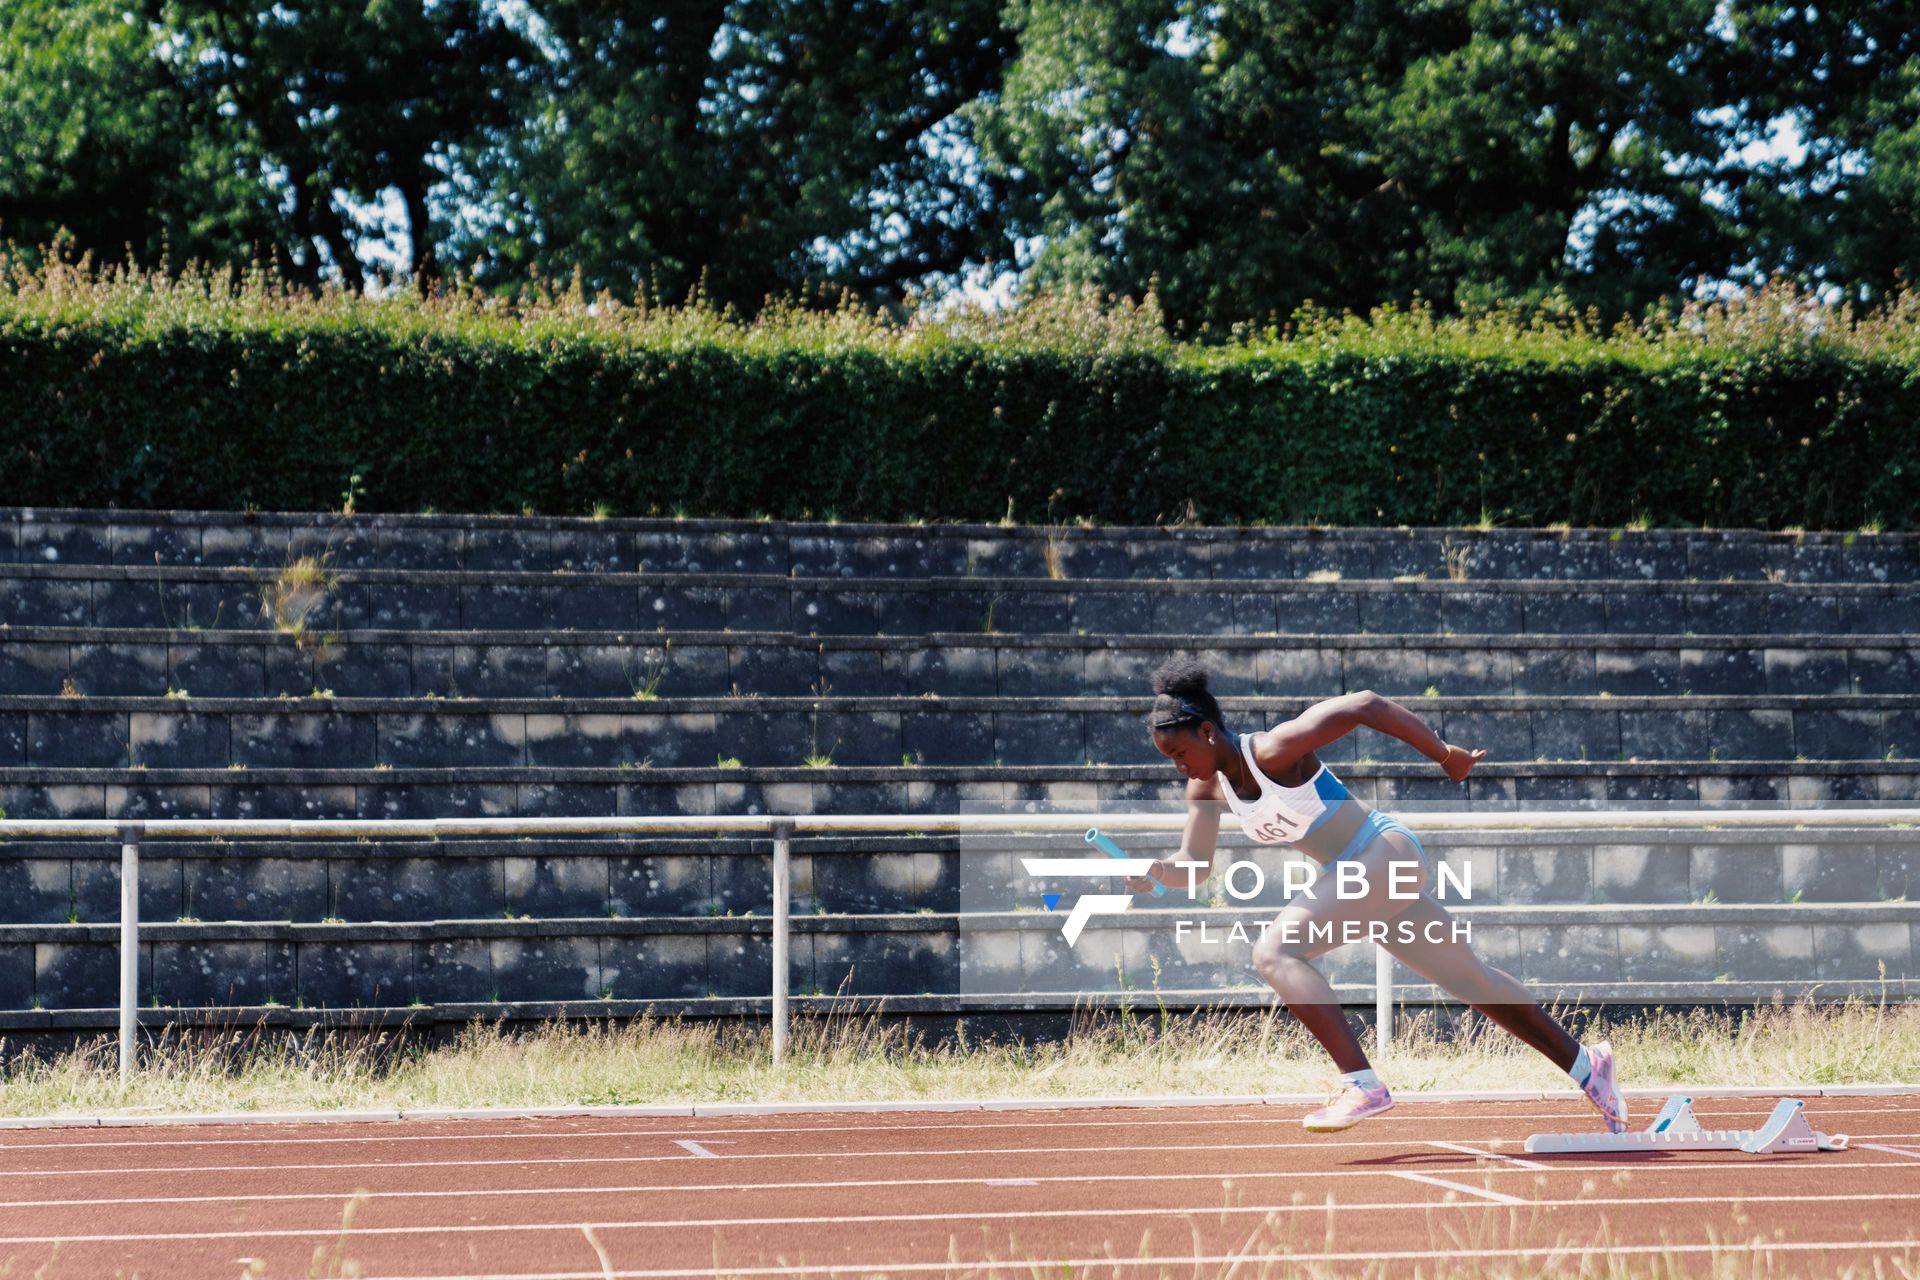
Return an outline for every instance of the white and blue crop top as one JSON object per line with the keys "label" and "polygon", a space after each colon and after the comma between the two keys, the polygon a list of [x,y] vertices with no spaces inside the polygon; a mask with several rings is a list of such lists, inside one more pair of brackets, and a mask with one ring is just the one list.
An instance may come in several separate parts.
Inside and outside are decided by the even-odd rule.
{"label": "white and blue crop top", "polygon": [[1297,843],[1330,818],[1350,796],[1346,786],[1323,763],[1313,776],[1299,786],[1288,787],[1275,783],[1264,774],[1253,757],[1250,734],[1240,734],[1239,746],[1250,772],[1261,790],[1256,801],[1243,801],[1223,776],[1221,789],[1249,839],[1264,844]]}

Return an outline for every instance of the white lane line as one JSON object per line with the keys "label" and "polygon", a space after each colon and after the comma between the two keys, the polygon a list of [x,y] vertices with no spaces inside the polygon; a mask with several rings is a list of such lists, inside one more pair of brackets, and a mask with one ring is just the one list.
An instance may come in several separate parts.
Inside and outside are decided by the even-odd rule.
{"label": "white lane line", "polygon": [[[1038,1269],[1034,1261],[983,1259],[930,1262],[873,1262],[819,1266],[743,1267],[576,1272],[504,1273],[422,1276],[380,1275],[365,1280],[699,1280],[706,1277],[793,1276],[892,1273],[998,1272],[1012,1270],[1030,1276]],[[1508,1258],[1562,1258],[1581,1252],[1563,1247],[1534,1248],[1302,1253],[1255,1253],[1170,1255],[1123,1258],[1108,1255],[1080,1258],[1046,1258],[1043,1265],[1047,1271],[1263,1263],[1363,1262],[1382,1261],[1461,1261]],[[1757,1240],[1742,1244],[1614,1245],[1604,1249],[1606,1255],[1725,1254],[1762,1254],[1823,1251],[1883,1253],[1920,1247],[1920,1239],[1787,1242]]]}
{"label": "white lane line", "polygon": [[[498,1159],[395,1159],[391,1161],[341,1161],[300,1165],[146,1165],[129,1169],[0,1169],[0,1178],[79,1178],[221,1173],[314,1173],[318,1171],[377,1171],[381,1169],[499,1169]],[[726,1162],[753,1159],[871,1159],[877,1155],[1049,1155],[1097,1155],[1102,1151],[1266,1151],[1289,1146],[1278,1141],[1199,1148],[988,1148],[980,1151],[840,1151],[836,1153],[759,1153],[752,1155],[715,1155]],[[512,1162],[524,1169],[570,1165],[658,1165],[662,1163],[684,1163],[685,1155],[543,1155]],[[1493,1168],[1495,1173],[1515,1173],[1522,1170],[1558,1174],[1569,1169],[1619,1169],[1620,1165],[1570,1165],[1556,1161],[1550,1165],[1486,1151],[1468,1151],[1472,1155],[1506,1162]],[[1785,1169],[1789,1166],[1721,1161],[1690,1161],[1647,1166],[1649,1173],[1711,1169]],[[893,1178],[876,1182],[800,1182],[794,1186],[930,1186],[939,1182],[979,1182],[979,1178]],[[1321,1171],[1303,1169],[1272,1174],[1289,1178],[1372,1178],[1380,1174],[1363,1171]],[[1902,1169],[1896,1161],[1841,1161],[1822,1156],[1821,1169]],[[742,1186],[781,1186],[776,1182],[743,1182]],[[10,1197],[0,1200],[0,1210],[16,1202]],[[1188,1174],[1162,1173],[1145,1176],[1184,1176]]]}
{"label": "white lane line", "polygon": [[[1458,1208],[1487,1209],[1513,1203],[1547,1208],[1676,1204],[1740,1204],[1833,1201],[1861,1202],[1858,1196],[1789,1196],[1746,1198],[1722,1196],[1665,1199],[1634,1197],[1528,1201],[1507,1197],[1492,1200],[1349,1203],[1330,1202],[1232,1206],[1189,1206],[1105,1207],[993,1211],[995,1220],[1127,1217],[1290,1215],[1354,1211],[1405,1211]],[[485,1224],[471,1223],[367,1227],[355,1225],[346,1233],[355,1237],[506,1233],[510,1234],[569,1233],[587,1229],[600,1231],[706,1229],[822,1225],[855,1226],[978,1220],[979,1210],[908,1214],[779,1216],[754,1218],[652,1219]],[[253,1230],[86,1234],[0,1237],[0,1245],[27,1245],[244,1240],[265,1236],[333,1239],[344,1234],[338,1222],[307,1228],[265,1224]],[[1455,1190],[1482,1191],[1462,1185],[1441,1183]]]}
{"label": "white lane line", "polygon": [[[712,1158],[730,1161],[929,1159],[956,1157],[1048,1155],[1099,1155],[1119,1153],[1163,1154],[1185,1152],[1275,1151],[1327,1145],[1313,1142],[1090,1145],[940,1149],[874,1149],[835,1151],[796,1151],[712,1154]],[[284,1163],[246,1165],[113,1167],[70,1169],[0,1169],[0,1178],[43,1176],[101,1176],[120,1177],[144,1174],[261,1172],[324,1169],[389,1169],[431,1167],[489,1167],[499,1163],[490,1159]],[[657,1155],[537,1157],[515,1160],[518,1165],[637,1164],[681,1161],[683,1156]],[[1381,1142],[1389,1146],[1415,1145],[1407,1142]]]}
{"label": "white lane line", "polygon": [[[771,1191],[824,1191],[916,1187],[990,1187],[1132,1183],[1210,1182],[1229,1183],[1266,1180],[1412,1176],[1402,1171],[1259,1171],[1038,1176],[1031,1178],[987,1178],[695,1184],[653,1184],[368,1191],[379,1200],[446,1199],[508,1197],[723,1193],[756,1194]],[[347,1191],[85,1199],[49,1199],[0,1202],[0,1212],[10,1210],[245,1203],[345,1202],[364,1189]],[[1527,1201],[1531,1204],[1704,1203],[1792,1201],[1920,1200],[1920,1193],[1873,1192],[1826,1195],[1786,1196],[1751,1195],[1603,1200]],[[1622,1166],[1616,1163],[1603,1165],[1555,1165],[1548,1172],[1617,1172]],[[1699,1169],[1700,1163],[1633,1170],[1643,1175]],[[1720,1162],[1709,1166],[1718,1169],[1805,1168],[1798,1165],[1759,1166]],[[1908,1168],[1896,1163],[1853,1163],[1841,1166],[1850,1169]],[[1513,1172],[1496,1168],[1479,1171],[1486,1173]]]}
{"label": "white lane line", "polygon": [[1885,1145],[1877,1143],[1857,1143],[1850,1142],[1851,1146],[1883,1152],[1916,1160],[1920,1160],[1920,1150],[1911,1150],[1900,1147]]}
{"label": "white lane line", "polygon": [[[711,1150],[700,1141],[688,1139],[678,1139],[676,1144],[697,1157],[710,1158],[720,1158],[720,1154]],[[708,1139],[716,1145],[730,1145],[730,1142]]]}
{"label": "white lane line", "polygon": [[[1190,1129],[1207,1126],[1294,1126],[1299,1122],[1295,1115],[1248,1114],[1185,1119],[1082,1119],[1008,1122],[981,1119],[968,1123],[951,1122],[724,1127],[708,1124],[665,1127],[525,1132],[489,1132],[479,1128],[481,1121],[449,1122],[476,1127],[472,1132],[429,1134],[400,1133],[344,1136],[296,1137],[271,1133],[255,1137],[126,1139],[19,1142],[0,1141],[0,1151],[246,1146],[347,1145],[487,1141],[547,1141],[581,1139],[671,1138],[682,1133],[704,1138],[744,1135],[800,1136],[818,1133],[920,1133],[938,1130],[1124,1129],[1130,1131],[1159,1127]],[[1383,1128],[1411,1123],[1496,1124],[1525,1121],[1568,1121],[1591,1115],[1590,1110],[1535,1113],[1471,1114],[1457,1110],[1435,1115],[1403,1115],[1401,1105],[1391,1115],[1376,1118],[1374,1124]],[[1771,1106],[1762,1100],[1709,1099],[1714,1115],[1732,1118],[1745,1114],[1765,1117]],[[1920,1107],[1835,1107],[1820,1103],[1819,1116],[1897,1113],[1920,1116]],[[529,1124],[543,1118],[527,1117]]]}
{"label": "white lane line", "polygon": [[1523,1159],[1519,1157],[1481,1149],[1464,1144],[1446,1141],[1428,1141],[1426,1145],[1473,1156],[1479,1159],[1503,1161],[1519,1167],[1537,1170],[1549,1168],[1547,1164]]}
{"label": "white lane line", "polygon": [[1491,1202],[1512,1205],[1521,1205],[1531,1203],[1523,1198],[1497,1192],[1463,1183],[1423,1174],[1403,1171],[1394,1171],[1392,1176],[1419,1182],[1486,1199]]}
{"label": "white lane line", "polygon": [[[1038,1155],[1071,1154],[1279,1151],[1328,1148],[1326,1140],[1276,1142],[1137,1145],[1009,1147],[915,1150],[788,1151],[743,1153],[713,1153],[714,1158],[728,1160],[814,1160]],[[331,1161],[237,1165],[0,1169],[0,1178],[118,1176],[170,1174],[382,1169],[493,1167],[499,1159],[429,1159],[425,1160]],[[1341,1148],[1429,1146],[1531,1169],[1558,1167],[1457,1143],[1407,1138],[1343,1141]],[[679,1155],[589,1155],[581,1156],[514,1158],[517,1165],[639,1164],[683,1160]],[[1882,1139],[1920,1138],[1920,1134],[1878,1134],[1865,1136]]]}
{"label": "white lane line", "polygon": [[[924,1159],[955,1157],[1045,1155],[1096,1155],[1108,1153],[1139,1153],[1265,1151],[1313,1145],[1311,1143],[1265,1143],[964,1148],[960,1149],[887,1149],[816,1152],[713,1153],[713,1158],[730,1161],[776,1160],[780,1161],[889,1158]],[[125,1176],[137,1174],[259,1172],[324,1169],[388,1169],[432,1167],[491,1167],[500,1163],[493,1159],[457,1159],[451,1160],[320,1162],[211,1166],[165,1166],[68,1169],[0,1169],[0,1177],[55,1176]],[[623,1155],[611,1156],[534,1157],[515,1160],[516,1165],[639,1164],[681,1161],[685,1157],[664,1155]]]}

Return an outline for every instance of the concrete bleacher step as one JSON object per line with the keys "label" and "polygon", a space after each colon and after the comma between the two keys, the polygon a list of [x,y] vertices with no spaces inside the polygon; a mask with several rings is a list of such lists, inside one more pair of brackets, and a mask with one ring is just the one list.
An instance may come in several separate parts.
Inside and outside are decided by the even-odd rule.
{"label": "concrete bleacher step", "polygon": [[7,626],[0,649],[0,695],[160,696],[177,689],[199,697],[302,697],[321,689],[343,697],[628,697],[647,691],[656,696],[1050,696],[1142,694],[1155,667],[1173,652],[1196,653],[1207,662],[1220,695],[1325,696],[1369,688],[1394,696],[1420,695],[1432,687],[1444,695],[1903,694],[1920,690],[1920,635],[1521,635],[1424,633],[1249,636],[1177,634],[1115,637],[954,633],[911,636],[819,637],[779,633],[571,631],[347,631],[302,639],[267,631]]}
{"label": "concrete bleacher step", "polygon": [[[1464,787],[1389,743],[1362,737],[1326,752],[1363,801],[1389,810],[1914,805],[1920,794],[1920,536],[1679,531],[1088,529],[449,517],[0,511],[0,807],[15,817],[359,817],[1177,810],[1181,785],[1141,731],[1148,675],[1171,651],[1198,652],[1241,728],[1281,718],[1307,699],[1369,687],[1409,701],[1447,735],[1495,753]],[[147,842],[142,863],[144,1001],[301,1023],[323,1004],[381,1020],[763,1012],[770,975],[768,841],[676,839]],[[1428,849],[1477,886],[1468,909],[1490,959],[1567,999],[1664,1002],[1920,992],[1920,835],[1908,830],[1531,832],[1427,834]],[[793,987],[934,1010],[1068,1008],[1122,967],[1180,1000],[1263,1003],[1244,958],[1185,949],[1141,912],[1089,931],[1086,956],[1068,956],[1014,853],[1019,840],[911,834],[795,842]],[[0,853],[0,1027],[95,1026],[113,996],[118,867],[113,843],[11,840]],[[1343,997],[1365,1001],[1372,956],[1354,947],[1328,960]],[[1230,919],[1272,916],[1278,877]],[[278,620],[262,602],[277,581],[291,594]],[[1171,834],[1127,843],[1165,853]]]}
{"label": "concrete bleacher step", "polygon": [[1001,575],[1031,577],[1301,578],[1330,571],[1352,578],[1430,577],[1683,579],[1731,574],[1745,580],[1910,582],[1920,578],[1920,537],[1910,534],[1801,533],[1614,529],[1365,529],[832,524],[760,521],[251,513],[66,511],[0,508],[0,563],[281,566],[297,556],[324,556],[336,568],[716,572],[841,577]]}
{"label": "concrete bleacher step", "polygon": [[[1144,727],[1147,698],[685,698],[633,699],[77,698],[0,696],[0,767],[163,767],[462,768],[472,766],[605,767],[706,767],[730,758],[746,766],[795,766],[823,760],[837,766],[1161,764]],[[1444,739],[1488,750],[1493,761],[1920,760],[1920,693],[1892,695],[1787,695],[1644,697],[1421,697],[1407,701]],[[1309,705],[1306,699],[1225,698],[1229,727],[1254,730],[1289,719]],[[1371,758],[1418,761],[1410,748],[1368,729],[1331,745],[1321,755],[1334,762]]]}
{"label": "concrete bleacher step", "polygon": [[[13,815],[86,818],[231,817],[296,818],[720,814],[1113,812],[1177,808],[1179,779],[1164,765],[954,767],[863,767],[561,768],[474,766],[460,769],[156,768],[0,768],[0,807]],[[1920,795],[1920,761],[1794,761],[1486,763],[1464,785],[1451,782],[1430,764],[1350,762],[1339,768],[1344,781],[1361,801],[1381,809],[1503,812],[1527,808],[1912,806]]]}
{"label": "concrete bleacher step", "polygon": [[[704,917],[770,913],[770,842],[729,836],[630,838],[295,840],[148,840],[142,854],[141,915],[144,920],[352,922],[503,918]],[[1920,831],[1895,829],[1630,829],[1542,832],[1519,825],[1508,831],[1420,833],[1427,851],[1451,869],[1433,885],[1437,898],[1451,905],[1807,905],[1920,900]],[[1073,837],[928,835],[798,836],[793,842],[792,909],[802,915],[1036,909],[1047,890],[1120,892],[1119,878],[1072,889],[1031,879],[1013,859],[1027,853],[1073,851]],[[111,842],[28,839],[0,843],[0,894],[13,924],[104,923],[118,919],[119,849]],[[1244,875],[1236,880],[1237,903],[1276,910],[1284,903],[1283,866],[1301,855],[1251,845],[1236,836],[1223,841],[1223,861],[1254,861],[1267,875],[1258,892]],[[1143,856],[1169,856],[1178,844],[1173,833],[1127,835],[1126,848]],[[1223,881],[1213,881],[1205,895],[1225,902]]]}
{"label": "concrete bleacher step", "polygon": [[[449,1002],[535,1002],[760,996],[771,982],[770,920],[764,916],[445,921],[402,923],[175,922],[151,924],[142,939],[142,989],[163,1006],[307,1005],[343,1008]],[[1462,907],[1481,953],[1528,983],[1681,984],[1708,998],[1717,984],[1835,983],[1869,992],[1885,982],[1914,987],[1920,903],[1795,905]],[[797,993],[902,996],[981,992],[1066,994],[1113,988],[1120,975],[1138,990],[1250,988],[1249,942],[1271,908],[1215,909],[1194,913],[1221,940],[1211,943],[1126,916],[1099,919],[1071,950],[1061,938],[1058,917],[1043,911],[798,916],[794,920],[788,982]],[[117,977],[116,929],[108,924],[0,925],[0,1008],[85,1009],[111,1005]],[[1369,948],[1347,946],[1324,957],[1323,970],[1335,983],[1358,985],[1372,977]],[[1246,940],[1226,940],[1235,922],[1250,932]]]}
{"label": "concrete bleacher step", "polygon": [[[544,629],[721,630],[851,635],[953,632],[1276,635],[1281,633],[1744,634],[1900,634],[1920,630],[1920,595],[1909,582],[1837,583],[1509,580],[1487,581],[1094,579],[991,577],[826,579],[737,574],[542,573],[372,569],[340,571],[324,593],[303,585],[290,590],[303,626],[318,634],[335,629],[453,630]],[[276,621],[265,603],[276,575],[264,569],[0,564],[0,622],[20,626],[267,629]]]}

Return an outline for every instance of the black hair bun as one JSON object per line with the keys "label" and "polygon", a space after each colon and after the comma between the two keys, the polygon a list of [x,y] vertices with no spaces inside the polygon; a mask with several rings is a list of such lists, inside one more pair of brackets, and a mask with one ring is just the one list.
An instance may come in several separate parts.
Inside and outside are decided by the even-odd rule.
{"label": "black hair bun", "polygon": [[1152,675],[1152,690],[1159,695],[1167,695],[1185,702],[1207,697],[1209,673],[1204,664],[1191,657],[1177,657],[1167,661]]}

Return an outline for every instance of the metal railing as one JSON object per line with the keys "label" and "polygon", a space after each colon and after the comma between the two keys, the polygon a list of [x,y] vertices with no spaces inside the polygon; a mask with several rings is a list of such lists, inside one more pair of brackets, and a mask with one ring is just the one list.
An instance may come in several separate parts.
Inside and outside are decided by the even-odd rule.
{"label": "metal railing", "polygon": [[[868,832],[1066,832],[1096,827],[1115,832],[1177,832],[1185,825],[1184,813],[803,815],[596,818],[590,817],[401,819],[0,819],[0,837],[117,838],[121,846],[121,908],[119,950],[119,1065],[123,1085],[135,1066],[139,928],[138,895],[140,847],[143,840],[198,837],[259,838],[454,837],[469,836],[725,834],[772,836],[772,1051],[776,1063],[785,1057],[789,1027],[788,973],[791,837],[797,834]],[[1398,814],[1418,831],[1550,831],[1687,827],[1696,829],[1920,826],[1920,809],[1812,809],[1448,812]],[[1393,957],[1384,948],[1376,948],[1375,1005],[1379,1046],[1384,1052],[1392,1042]]]}

